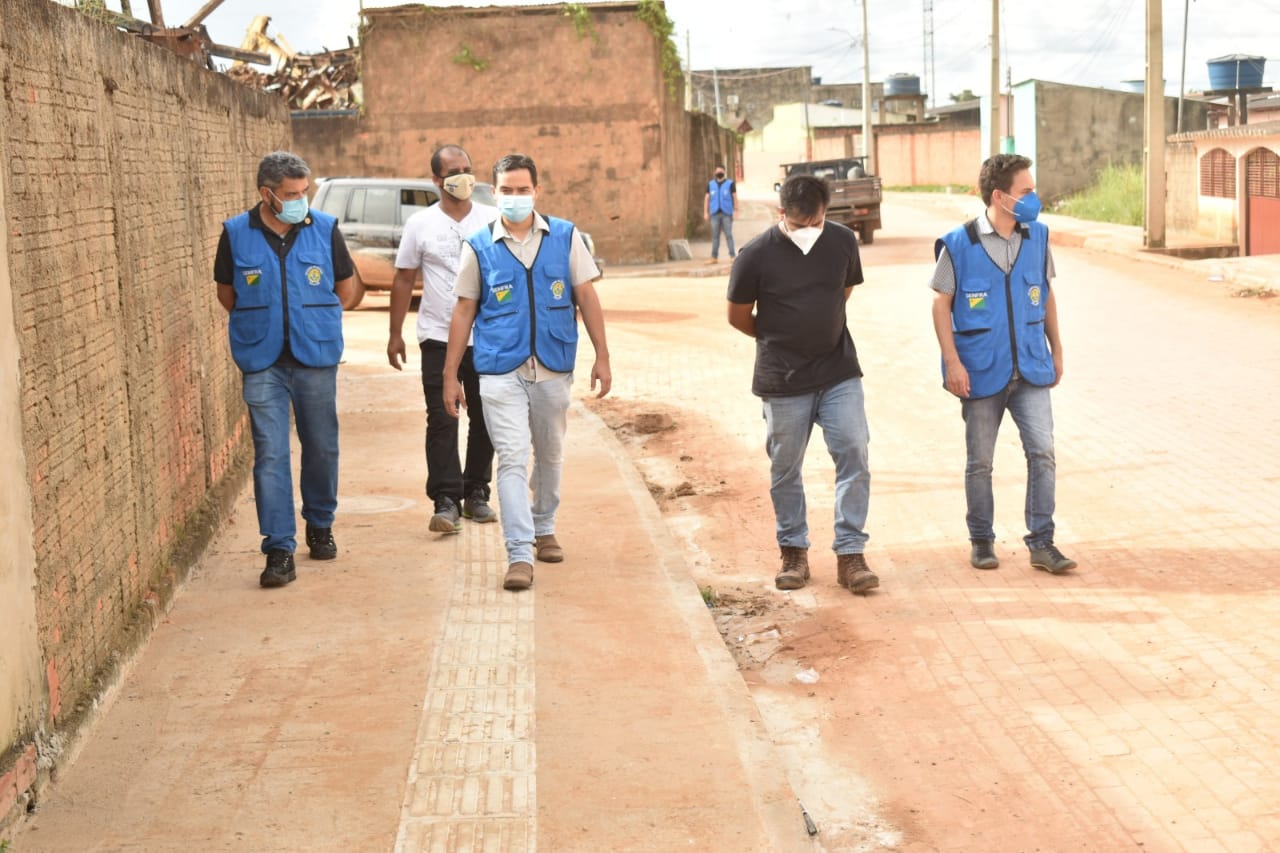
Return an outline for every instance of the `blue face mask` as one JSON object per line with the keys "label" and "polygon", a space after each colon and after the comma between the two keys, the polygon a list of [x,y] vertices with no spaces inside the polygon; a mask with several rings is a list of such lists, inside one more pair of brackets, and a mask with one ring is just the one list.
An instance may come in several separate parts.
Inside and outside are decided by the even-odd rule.
{"label": "blue face mask", "polygon": [[270,194],[281,204],[281,210],[274,215],[281,221],[288,224],[297,224],[302,222],[306,217],[309,211],[309,205],[306,197],[287,201],[283,201],[269,189]]}
{"label": "blue face mask", "polygon": [[1042,209],[1042,204],[1037,194],[1033,191],[1016,201],[1013,208],[1010,212],[1017,223],[1028,223],[1036,220]]}
{"label": "blue face mask", "polygon": [[520,223],[526,220],[532,213],[534,209],[534,197],[530,195],[497,195],[497,208],[505,218],[514,223]]}

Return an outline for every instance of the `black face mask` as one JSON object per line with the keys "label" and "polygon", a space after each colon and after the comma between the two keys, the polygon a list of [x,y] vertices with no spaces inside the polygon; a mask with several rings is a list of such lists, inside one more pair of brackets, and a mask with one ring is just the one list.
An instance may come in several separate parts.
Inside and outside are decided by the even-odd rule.
{"label": "black face mask", "polygon": [[725,178],[725,174],[723,173],[716,173],[714,178],[718,181],[723,181]]}

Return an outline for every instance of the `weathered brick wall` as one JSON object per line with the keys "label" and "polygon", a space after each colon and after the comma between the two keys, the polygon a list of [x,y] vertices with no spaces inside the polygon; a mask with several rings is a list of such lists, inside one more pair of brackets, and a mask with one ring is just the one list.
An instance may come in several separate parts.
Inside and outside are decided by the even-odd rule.
{"label": "weathered brick wall", "polygon": [[319,174],[429,175],[429,156],[438,145],[455,142],[466,148],[483,180],[499,156],[515,151],[529,154],[539,166],[540,210],[571,219],[594,236],[597,252],[611,262],[664,259],[667,239],[684,236],[684,212],[671,209],[685,200],[687,191],[672,192],[667,171],[688,155],[685,140],[673,149],[667,120],[682,98],[670,92],[660,67],[659,43],[632,3],[585,6],[589,19],[579,28],[563,6],[466,9],[411,6],[365,10],[367,24],[361,32],[364,116],[355,122],[297,121],[294,127],[297,148]]}
{"label": "weathered brick wall", "polygon": [[[247,440],[238,374],[227,353],[224,312],[216,302],[211,271],[221,220],[251,204],[256,163],[263,152],[290,144],[288,115],[282,104],[69,9],[44,0],[0,0],[0,161],[7,170],[5,208],[16,330],[20,345],[23,432],[31,493],[36,557],[38,634],[47,678],[46,726],[68,728],[114,666],[116,653],[136,641],[145,608],[168,595],[183,553],[200,546],[217,493],[241,481]],[[0,754],[13,743],[0,739]]]}

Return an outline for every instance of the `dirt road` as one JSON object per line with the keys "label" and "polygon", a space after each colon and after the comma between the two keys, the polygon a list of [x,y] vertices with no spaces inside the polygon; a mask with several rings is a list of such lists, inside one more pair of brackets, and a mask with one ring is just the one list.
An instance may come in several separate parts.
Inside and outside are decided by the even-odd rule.
{"label": "dirt road", "polygon": [[822,843],[830,850],[1260,850],[1280,847],[1280,780],[1273,774],[1280,654],[1274,642],[1280,470],[1275,378],[1280,369],[1278,301],[1233,297],[1229,286],[1198,274],[1082,249],[1055,248],[1067,376],[1054,397],[1058,470],[1058,543],[1081,564],[1078,572],[1061,578],[1030,570],[1021,537],[1025,465],[1011,424],[1003,433],[996,468],[998,572],[976,572],[967,565],[962,478],[964,455],[958,405],[940,387],[927,288],[933,238],[961,219],[931,201],[887,207],[885,229],[863,253],[867,281],[850,299],[850,323],[863,365],[872,437],[871,564],[883,578],[878,592],[855,598],[835,585],[831,543],[832,471],[819,437],[812,442],[805,471],[815,568],[811,587],[793,594],[771,588],[777,562],[759,403],[749,392],[753,344],[724,323],[725,279],[606,280],[601,290],[614,344],[615,395],[593,408],[620,434],[685,549],[697,581],[717,599],[716,615],[802,800],[823,824]]}

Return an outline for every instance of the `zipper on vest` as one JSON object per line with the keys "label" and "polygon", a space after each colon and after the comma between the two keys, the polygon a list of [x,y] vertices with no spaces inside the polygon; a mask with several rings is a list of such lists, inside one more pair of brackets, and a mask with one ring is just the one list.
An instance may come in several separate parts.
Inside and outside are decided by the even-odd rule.
{"label": "zipper on vest", "polygon": [[1012,373],[1011,380],[1020,376],[1018,365],[1017,341],[1011,284],[1012,274],[1012,270],[1005,274],[1006,307],[1008,322],[1012,362]]}
{"label": "zipper on vest", "polygon": [[[536,344],[537,330],[537,307],[535,303],[534,275],[532,266],[526,269],[526,277],[530,319],[530,351],[533,358],[537,358]],[[541,249],[540,245],[539,254]]]}

